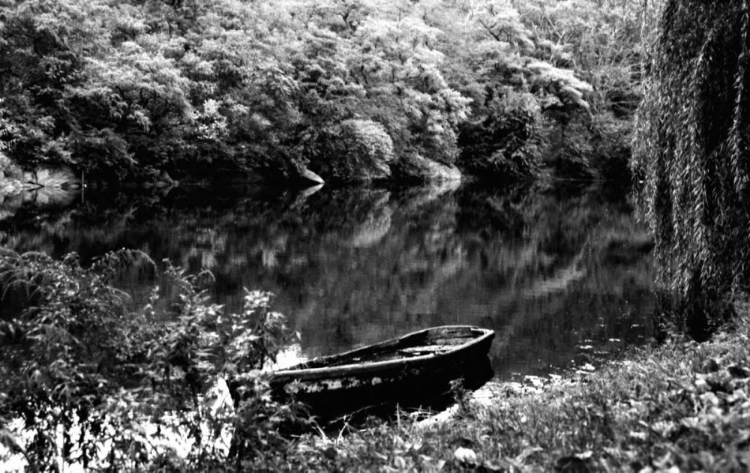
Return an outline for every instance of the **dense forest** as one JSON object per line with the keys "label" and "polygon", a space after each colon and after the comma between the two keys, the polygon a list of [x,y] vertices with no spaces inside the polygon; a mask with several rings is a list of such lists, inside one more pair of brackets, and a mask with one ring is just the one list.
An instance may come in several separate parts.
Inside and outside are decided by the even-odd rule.
{"label": "dense forest", "polygon": [[333,181],[420,181],[456,179],[464,173],[493,181],[527,179],[550,173],[566,177],[628,179],[632,116],[641,98],[645,43],[655,25],[655,3],[620,0],[531,1],[487,0],[316,0],[200,2],[196,0],[2,0],[0,12],[0,164],[7,175],[41,167],[65,165],[96,180],[145,182],[167,175],[181,179],[244,175],[248,179],[292,181],[303,177]]}

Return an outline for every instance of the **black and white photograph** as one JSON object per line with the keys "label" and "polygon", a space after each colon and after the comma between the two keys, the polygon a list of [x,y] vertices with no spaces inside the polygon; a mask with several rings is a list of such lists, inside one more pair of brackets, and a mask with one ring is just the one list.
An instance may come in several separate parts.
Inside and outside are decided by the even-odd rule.
{"label": "black and white photograph", "polygon": [[750,0],[0,0],[0,472],[654,472],[750,472]]}

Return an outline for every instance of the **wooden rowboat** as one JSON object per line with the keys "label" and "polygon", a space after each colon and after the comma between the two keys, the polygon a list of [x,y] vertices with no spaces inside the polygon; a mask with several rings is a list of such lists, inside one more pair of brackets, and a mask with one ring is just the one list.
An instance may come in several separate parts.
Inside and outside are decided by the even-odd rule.
{"label": "wooden rowboat", "polygon": [[279,400],[287,400],[293,395],[296,399],[308,405],[312,413],[324,420],[376,406],[399,404],[403,407],[430,406],[434,400],[444,399],[451,389],[451,381],[462,379],[464,389],[477,389],[492,377],[488,354],[494,335],[494,331],[471,326],[454,325],[425,329],[394,339],[336,355],[316,358],[290,368],[275,372],[271,379],[272,395]]}

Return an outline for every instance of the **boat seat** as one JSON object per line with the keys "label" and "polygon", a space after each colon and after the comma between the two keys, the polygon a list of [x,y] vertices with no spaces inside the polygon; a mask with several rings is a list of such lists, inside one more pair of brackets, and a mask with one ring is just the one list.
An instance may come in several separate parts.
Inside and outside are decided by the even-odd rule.
{"label": "boat seat", "polygon": [[429,354],[433,354],[442,352],[450,350],[451,348],[450,346],[440,345],[433,345],[429,346],[425,346],[411,347],[400,349],[398,353],[409,356],[417,356]]}

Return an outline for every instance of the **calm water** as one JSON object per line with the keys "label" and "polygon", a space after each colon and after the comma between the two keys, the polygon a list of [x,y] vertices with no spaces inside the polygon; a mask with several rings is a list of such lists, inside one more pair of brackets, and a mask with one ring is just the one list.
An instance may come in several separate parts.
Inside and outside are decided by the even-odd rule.
{"label": "calm water", "polygon": [[[0,204],[0,244],[22,251],[35,250],[58,256],[75,250],[85,262],[105,252],[125,247],[144,250],[157,262],[166,258],[194,273],[208,268],[216,278],[211,297],[233,312],[241,309],[243,288],[267,290],[276,294],[274,309],[286,315],[292,328],[301,333],[301,345],[291,349],[305,357],[337,352],[434,325],[458,323],[478,325],[496,330],[491,359],[498,379],[545,374],[611,357],[650,336],[649,318],[654,308],[649,240],[644,229],[637,225],[624,195],[596,188],[488,189],[466,187],[413,189],[353,188],[337,189],[326,187],[299,192],[269,188],[225,187],[217,190],[186,188],[115,195],[90,191],[83,196],[26,195]],[[133,274],[124,282],[137,301],[145,300],[151,280],[146,274]]]}

